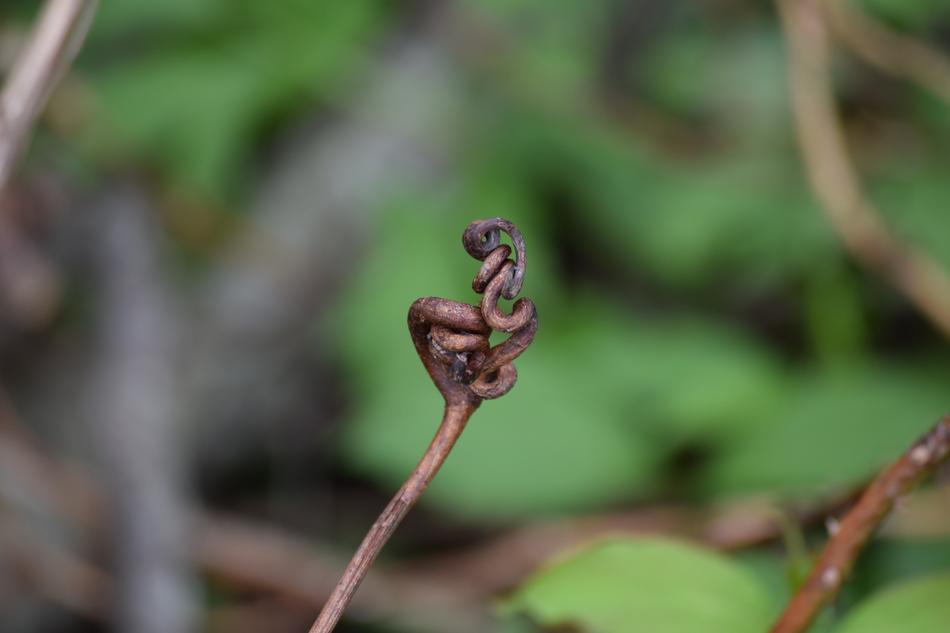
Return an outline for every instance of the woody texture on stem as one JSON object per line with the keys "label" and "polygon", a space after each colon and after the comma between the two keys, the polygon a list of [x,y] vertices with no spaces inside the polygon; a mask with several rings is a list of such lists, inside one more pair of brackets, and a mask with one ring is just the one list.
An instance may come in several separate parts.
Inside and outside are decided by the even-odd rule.
{"label": "woody texture on stem", "polygon": [[834,599],[854,565],[860,553],[882,521],[886,518],[900,498],[950,457],[950,416],[946,416],[914,444],[898,459],[875,478],[840,522],[834,523],[830,538],[806,581],[798,590],[771,629],[769,633],[805,633],[825,605]]}
{"label": "woody texture on stem", "polygon": [[[512,389],[518,377],[513,361],[524,352],[535,336],[538,324],[535,306],[529,298],[518,298],[508,315],[498,305],[500,298],[515,299],[521,290],[526,266],[525,242],[519,230],[507,219],[493,218],[471,222],[462,235],[463,248],[473,257],[483,263],[472,284],[473,290],[483,295],[478,307],[432,296],[419,299],[410,306],[408,318],[409,331],[417,353],[445,402],[444,414],[434,437],[417,466],[374,523],[357,550],[309,633],[327,633],[333,630],[379,552],[436,474],[464,429],[470,417],[483,400],[498,398]],[[509,333],[509,338],[493,347],[488,339],[493,331]],[[501,243],[501,232],[508,234],[514,247],[514,260],[511,247]]]}

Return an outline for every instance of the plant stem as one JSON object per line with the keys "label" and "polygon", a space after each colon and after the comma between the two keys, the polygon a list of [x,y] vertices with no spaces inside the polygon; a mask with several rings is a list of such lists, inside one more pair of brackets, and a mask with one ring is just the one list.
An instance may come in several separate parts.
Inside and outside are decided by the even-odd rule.
{"label": "plant stem", "polygon": [[875,478],[852,509],[848,512],[835,530],[806,581],[791,599],[770,633],[804,633],[824,606],[835,597],[861,551],[875,530],[890,512],[899,498],[907,493],[927,475],[950,456],[950,416],[946,416],[895,462]]}
{"label": "plant stem", "polygon": [[73,60],[84,39],[98,0],[48,0],[23,50],[14,65],[0,95],[0,195],[4,189],[13,170],[14,165],[36,119],[65,70]]}
{"label": "plant stem", "polygon": [[382,548],[405,516],[418,500],[446,459],[465,427],[469,418],[478,406],[477,402],[470,401],[457,404],[447,404],[441,423],[427,450],[412,473],[379,516],[365,537],[347,567],[320,614],[310,629],[310,633],[328,633],[333,630],[363,579]]}

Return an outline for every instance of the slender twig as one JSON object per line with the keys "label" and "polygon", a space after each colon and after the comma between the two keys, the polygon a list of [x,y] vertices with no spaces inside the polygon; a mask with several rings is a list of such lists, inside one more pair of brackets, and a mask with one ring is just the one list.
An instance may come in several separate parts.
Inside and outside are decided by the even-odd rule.
{"label": "slender twig", "polygon": [[116,630],[120,633],[177,633],[190,629],[195,609],[191,587],[195,580],[187,549],[191,534],[185,481],[186,461],[180,449],[177,401],[181,322],[172,294],[163,260],[163,237],[144,189],[132,183],[112,183],[108,193],[96,201],[99,222],[96,243],[98,329],[98,352],[90,366],[90,429],[104,477],[103,482],[110,500],[108,529],[114,538],[117,575]]}
{"label": "slender twig", "polygon": [[893,76],[903,77],[915,82],[950,103],[950,59],[936,48],[911,36],[892,30],[875,20],[853,4],[852,0],[823,0],[828,24],[834,35],[866,62]]}
{"label": "slender twig", "polygon": [[23,50],[14,65],[0,95],[0,195],[5,189],[18,156],[28,137],[36,119],[65,70],[71,63],[84,40],[96,6],[97,0],[48,0]]}
{"label": "slender twig", "polygon": [[944,336],[950,338],[950,276],[926,254],[895,238],[880,219],[880,214],[864,193],[848,152],[844,135],[838,120],[832,91],[829,64],[829,40],[819,0],[777,0],[788,45],[788,61],[793,105],[802,157],[812,187],[827,218],[853,256],[869,268],[882,274],[918,308]]}
{"label": "slender twig", "polygon": [[[470,223],[463,235],[463,244],[470,255],[484,262],[472,285],[483,297],[479,307],[433,297],[418,299],[410,308],[408,320],[410,333],[419,357],[445,401],[444,415],[436,435],[416,468],[370,529],[311,629],[309,633],[328,633],[333,630],[376,557],[403,518],[418,500],[447,457],[471,416],[483,400],[501,397],[514,386],[517,375],[513,362],[531,343],[537,328],[536,310],[530,299],[519,298],[508,315],[501,312],[497,303],[501,296],[511,300],[520,292],[526,265],[525,244],[520,232],[511,222],[499,218]],[[507,340],[493,347],[488,343],[492,329],[512,334]],[[499,243],[502,230],[510,236],[516,251],[516,261],[508,259],[512,249]]]}
{"label": "slender twig", "polygon": [[364,539],[334,590],[311,631],[332,631],[382,547],[388,540],[442,465],[464,428],[476,405],[457,407],[447,406],[442,423],[423,458],[409,478],[382,512]]}
{"label": "slender twig", "polygon": [[895,462],[875,478],[855,505],[836,526],[818,561],[806,581],[793,597],[772,629],[770,633],[804,633],[824,605],[834,598],[853,566],[857,557],[875,530],[890,512],[899,498],[907,493],[950,455],[950,416],[946,416]]}

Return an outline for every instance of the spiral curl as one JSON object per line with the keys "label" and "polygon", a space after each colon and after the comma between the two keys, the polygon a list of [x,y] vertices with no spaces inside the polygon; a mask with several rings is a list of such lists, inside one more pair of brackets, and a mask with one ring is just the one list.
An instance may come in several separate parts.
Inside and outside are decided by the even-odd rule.
{"label": "spiral curl", "polygon": [[[473,221],[464,231],[462,240],[465,250],[482,264],[472,283],[473,290],[483,295],[478,307],[439,298],[429,297],[417,300],[409,310],[409,328],[418,353],[434,382],[449,404],[463,400],[471,402],[497,398],[507,393],[515,384],[518,374],[512,362],[532,343],[538,324],[535,306],[530,299],[520,298],[513,304],[511,313],[507,314],[498,305],[500,298],[515,299],[522,288],[526,262],[525,241],[519,230],[509,221],[502,218]],[[488,341],[493,330],[512,334],[508,339],[492,347]],[[515,248],[515,260],[510,259],[512,248],[501,243],[501,232],[508,234]]]}

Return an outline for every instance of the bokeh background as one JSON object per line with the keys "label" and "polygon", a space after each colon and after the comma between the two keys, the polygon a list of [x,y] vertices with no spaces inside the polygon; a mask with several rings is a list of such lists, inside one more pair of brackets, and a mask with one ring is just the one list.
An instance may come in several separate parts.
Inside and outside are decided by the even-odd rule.
{"label": "bokeh background", "polygon": [[[880,274],[855,262],[811,193],[796,140],[781,24],[774,4],[747,0],[429,1],[111,0],[101,3],[86,46],[55,94],[2,205],[0,233],[0,631],[300,631],[307,627],[352,548],[422,453],[440,417],[440,400],[412,349],[404,321],[409,304],[424,294],[476,302],[469,285],[478,265],[461,249],[460,233],[472,219],[500,215],[515,221],[527,238],[529,265],[523,293],[537,303],[541,326],[510,395],[480,408],[442,473],[392,542],[341,631],[534,631],[534,624],[497,610],[494,602],[543,559],[592,531],[621,528],[694,536],[731,549],[775,587],[776,605],[789,593],[785,577],[823,526],[799,532],[797,518],[845,496],[950,408],[950,358],[945,337]],[[840,44],[831,60],[842,128],[866,191],[894,235],[950,269],[950,105],[929,89],[887,73]],[[917,495],[866,557],[846,603],[892,578],[950,566],[950,500],[940,488]],[[936,0],[852,0],[851,5],[881,25],[950,54],[950,5]],[[36,1],[5,0],[0,11],[0,61],[7,69],[38,11]]]}

